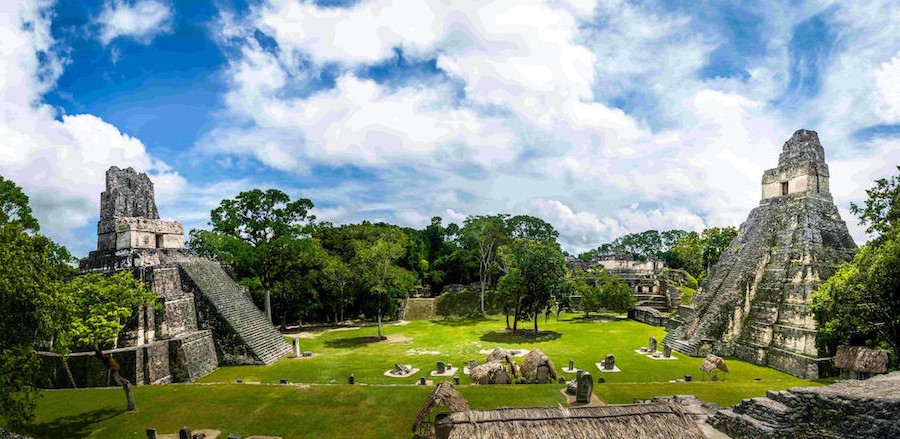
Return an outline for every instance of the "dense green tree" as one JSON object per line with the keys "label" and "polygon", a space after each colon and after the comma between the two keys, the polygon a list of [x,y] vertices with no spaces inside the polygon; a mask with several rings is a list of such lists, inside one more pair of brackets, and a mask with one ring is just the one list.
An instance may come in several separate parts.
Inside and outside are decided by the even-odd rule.
{"label": "dense green tree", "polygon": [[[900,224],[900,175],[876,180],[873,188],[866,190],[868,197],[862,206],[851,202],[851,212],[860,218],[860,225],[867,225],[866,233],[873,234],[887,235],[890,231],[894,230],[896,225]],[[900,166],[896,167],[900,172]]]}
{"label": "dense green tree", "polygon": [[38,234],[39,224],[32,216],[27,197],[21,189],[11,181],[0,178],[0,315],[6,316],[0,322],[0,415],[15,429],[32,420],[36,403],[40,394],[35,382],[39,362],[34,350],[52,338],[58,325],[64,322],[60,312],[62,301],[58,300],[56,284],[66,282],[77,273],[72,265],[73,259],[65,248]]}
{"label": "dense green tree", "polygon": [[506,228],[509,234],[508,239],[519,239],[542,240],[553,242],[557,241],[559,234],[552,225],[536,217],[527,215],[516,215],[505,220],[506,224]]}
{"label": "dense green tree", "polygon": [[32,216],[32,211],[28,203],[28,198],[21,189],[12,180],[7,180],[0,176],[0,224],[19,224],[24,230],[28,231],[37,232],[39,229],[38,221]]}
{"label": "dense green tree", "polygon": [[336,256],[328,255],[325,260],[321,272],[321,280],[324,286],[323,290],[327,295],[324,301],[333,315],[336,324],[345,320],[344,311],[347,305],[351,300],[352,283],[354,279],[353,274],[348,265]]}
{"label": "dense green tree", "polygon": [[534,317],[534,332],[538,334],[538,317],[549,311],[567,287],[565,258],[556,243],[543,240],[515,239],[500,252],[504,259],[505,273],[501,280],[503,295],[508,300],[507,305],[514,310],[513,333],[517,332],[517,323],[522,318]]}
{"label": "dense green tree", "polygon": [[279,289],[283,289],[288,277],[295,275],[289,270],[285,270],[284,256],[294,244],[294,240],[306,238],[315,228],[315,217],[308,213],[314,204],[308,199],[291,200],[288,195],[276,189],[263,190],[256,189],[239,193],[234,199],[223,200],[218,207],[211,212],[211,231],[201,232],[192,232],[188,246],[202,254],[213,255],[219,260],[232,266],[243,284],[261,292],[264,297],[264,306],[267,316],[272,320],[271,292],[281,282]]}
{"label": "dense green tree", "polygon": [[851,262],[843,264],[835,274],[816,288],[811,297],[810,308],[819,323],[817,342],[827,353],[833,353],[838,344],[859,345],[889,349],[892,353],[892,363],[896,365],[900,356],[900,220],[900,175],[876,181],[875,187],[867,191],[869,197],[862,208],[854,204],[854,210],[871,233],[881,233],[859,249]]}
{"label": "dense green tree", "polygon": [[630,287],[617,276],[610,276],[600,286],[600,303],[602,307],[620,314],[626,312],[634,307],[636,303],[636,299]]}
{"label": "dense green tree", "polygon": [[88,347],[95,349],[96,357],[102,362],[118,384],[123,387],[127,401],[127,411],[132,412],[137,410],[131,382],[119,373],[119,365],[111,355],[103,352],[107,347],[115,347],[116,338],[135,313],[143,307],[153,305],[157,298],[155,294],[147,290],[141,281],[133,277],[131,271],[122,271],[113,275],[93,274],[77,277],[69,282],[56,284],[57,302],[56,306],[62,309],[54,316],[60,320],[55,326],[53,350],[64,355],[68,354],[73,348]]}
{"label": "dense green tree", "polygon": [[406,297],[415,280],[411,273],[393,263],[404,254],[405,235],[398,233],[393,236],[386,236],[373,243],[357,242],[358,247],[352,264],[356,271],[362,285],[362,307],[368,316],[374,315],[377,319],[378,337],[382,339],[382,319],[383,315],[394,310],[397,302],[393,299]]}
{"label": "dense green tree", "polygon": [[471,216],[466,219],[460,233],[465,247],[472,249],[476,252],[479,261],[478,270],[481,294],[480,299],[482,313],[484,313],[484,293],[490,283],[493,265],[497,256],[497,249],[508,241],[508,231],[506,223],[507,215],[494,215],[492,216]]}

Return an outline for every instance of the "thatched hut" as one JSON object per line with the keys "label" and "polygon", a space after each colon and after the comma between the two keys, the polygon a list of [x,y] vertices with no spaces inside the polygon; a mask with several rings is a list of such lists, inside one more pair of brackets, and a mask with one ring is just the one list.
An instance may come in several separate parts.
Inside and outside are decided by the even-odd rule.
{"label": "thatched hut", "polygon": [[461,394],[457,391],[452,383],[445,381],[437,385],[426,401],[419,413],[412,428],[412,432],[420,437],[433,437],[433,427],[436,417],[444,413],[451,413],[469,410],[469,405]]}
{"label": "thatched hut", "polygon": [[702,439],[704,435],[695,422],[677,406],[667,402],[640,404],[572,407],[574,408],[552,407],[505,408],[489,410],[465,411],[448,414],[435,422],[436,438],[531,438],[552,439],[591,438],[610,439],[664,437],[670,439]]}
{"label": "thatched hut", "polygon": [[492,361],[480,365],[470,370],[470,376],[473,382],[477,384],[488,384],[497,383],[501,370],[505,371],[507,379],[511,381],[513,377],[516,377],[515,368],[515,363],[510,363],[512,367],[507,367],[505,368],[503,363],[499,361]]}
{"label": "thatched hut", "polygon": [[705,358],[701,364],[700,369],[704,372],[710,374],[715,375],[717,370],[727,373],[730,372],[723,358],[710,354]]}
{"label": "thatched hut", "polygon": [[863,378],[875,374],[886,373],[890,354],[885,350],[878,350],[855,346],[846,346],[842,345],[838,346],[834,360],[837,368],[845,371],[849,371],[853,377]]}
{"label": "thatched hut", "polygon": [[533,383],[537,381],[539,367],[543,365],[549,368],[549,382],[555,382],[558,378],[558,376],[556,368],[552,361],[543,352],[536,348],[530,351],[525,357],[519,370],[521,377],[528,383]]}

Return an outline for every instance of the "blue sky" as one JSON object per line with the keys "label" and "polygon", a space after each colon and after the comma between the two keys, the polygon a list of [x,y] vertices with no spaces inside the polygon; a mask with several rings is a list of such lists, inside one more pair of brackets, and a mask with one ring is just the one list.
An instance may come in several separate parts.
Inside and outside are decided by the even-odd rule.
{"label": "blue sky", "polygon": [[0,170],[28,191],[45,232],[82,256],[93,248],[103,173],[110,165],[131,166],[149,173],[156,184],[161,215],[200,228],[219,201],[254,187],[276,187],[314,202],[317,217],[337,223],[382,220],[420,228],[434,215],[457,223],[467,215],[504,212],[538,215],[558,227],[564,249],[577,253],[626,233],[646,230],[738,225],[758,202],[761,171],[774,166],[782,144],[798,128],[818,130],[831,167],[833,195],[858,244],[867,238],[847,210],[851,201],[861,201],[873,179],[893,174],[900,157],[900,7],[894,2],[655,2],[571,0],[506,0],[478,2],[305,1],[211,1],[119,0],[56,2],[42,1],[0,5],[5,42],[0,48],[2,108]]}

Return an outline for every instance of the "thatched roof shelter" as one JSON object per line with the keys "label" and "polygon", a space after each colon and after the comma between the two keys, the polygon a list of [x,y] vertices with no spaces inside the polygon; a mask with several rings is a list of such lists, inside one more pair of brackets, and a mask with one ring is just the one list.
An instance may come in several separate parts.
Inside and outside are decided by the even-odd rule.
{"label": "thatched roof shelter", "polygon": [[724,360],[720,357],[710,354],[703,361],[700,368],[703,372],[709,373],[713,373],[717,370],[724,372],[729,372]]}
{"label": "thatched roof shelter", "polygon": [[694,421],[676,406],[667,402],[640,404],[572,407],[574,408],[552,407],[504,408],[491,410],[465,411],[450,414],[435,422],[436,438],[530,438],[553,439],[589,438],[612,439],[637,438],[700,439],[705,437]]}
{"label": "thatched roof shelter", "polygon": [[530,351],[525,357],[519,370],[521,377],[525,379],[525,381],[530,383],[536,381],[538,366],[545,363],[549,368],[549,377],[552,383],[558,379],[558,374],[555,366],[551,360],[543,352],[536,348]]}
{"label": "thatched roof shelter", "polygon": [[497,347],[489,354],[485,362],[498,361],[507,361],[512,359],[512,355],[505,349]]}
{"label": "thatched roof shelter", "polygon": [[876,350],[863,347],[839,345],[834,359],[836,368],[865,373],[886,373],[889,360],[889,353],[885,350]]}
{"label": "thatched roof shelter", "polygon": [[[484,385],[485,384],[490,384],[492,380],[496,377],[499,371],[503,368],[503,364],[499,361],[492,361],[480,365],[470,370],[470,376],[473,382]],[[510,367],[507,368],[507,373],[513,377],[516,377],[515,363],[511,363]]]}
{"label": "thatched roof shelter", "polygon": [[[461,394],[457,391],[452,383],[445,381],[438,384],[428,398],[419,413],[412,428],[412,432],[418,432],[423,433],[423,421],[430,421],[432,412],[437,408],[444,407],[450,412],[457,412],[469,410],[469,405]],[[427,426],[426,430],[430,430],[431,426]]]}

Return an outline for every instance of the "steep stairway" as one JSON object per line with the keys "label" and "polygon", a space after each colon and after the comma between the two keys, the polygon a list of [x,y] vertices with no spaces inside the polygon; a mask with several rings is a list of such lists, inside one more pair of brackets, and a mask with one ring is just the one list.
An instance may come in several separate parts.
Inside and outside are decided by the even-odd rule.
{"label": "steep stairway", "polygon": [[244,345],[248,353],[262,364],[271,364],[291,351],[291,345],[284,340],[282,335],[268,320],[262,311],[260,311],[244,293],[240,286],[233,281],[218,263],[204,260],[178,264],[188,281],[192,282],[199,293],[211,306],[216,317],[230,329]]}

